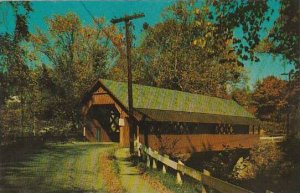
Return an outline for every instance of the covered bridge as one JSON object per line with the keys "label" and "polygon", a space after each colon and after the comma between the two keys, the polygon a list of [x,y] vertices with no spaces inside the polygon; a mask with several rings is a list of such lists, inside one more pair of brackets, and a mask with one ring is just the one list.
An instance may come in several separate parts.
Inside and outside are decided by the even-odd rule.
{"label": "covered bridge", "polygon": [[[234,101],[219,98],[173,90],[135,84],[133,84],[133,97],[134,117],[137,128],[137,132],[135,138],[146,145],[158,151],[175,151],[179,153],[188,153],[212,150],[220,151],[226,148],[250,148],[258,141],[259,135],[258,127],[254,127],[258,122],[253,115],[248,112]],[[127,83],[101,79],[100,78],[86,94],[82,101],[83,103],[82,111],[85,121],[84,134],[88,141],[119,142],[121,147],[129,147],[129,141],[128,112],[127,93]]]}

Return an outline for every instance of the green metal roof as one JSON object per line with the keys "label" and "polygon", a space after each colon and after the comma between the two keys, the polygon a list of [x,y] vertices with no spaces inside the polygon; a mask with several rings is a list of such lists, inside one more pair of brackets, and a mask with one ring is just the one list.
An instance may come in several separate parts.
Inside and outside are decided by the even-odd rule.
{"label": "green metal roof", "polygon": [[[188,113],[193,113],[189,115],[199,114],[199,119],[201,114],[206,116],[210,115],[214,115],[215,119],[218,117],[223,117],[222,120],[225,117],[233,123],[236,118],[241,117],[248,118],[247,120],[251,119],[255,119],[255,117],[234,101],[208,96],[173,90],[141,85],[133,84],[133,105],[135,109],[141,112],[146,114],[146,112],[153,117],[159,118],[157,113],[156,117],[153,111],[157,110],[161,113],[159,117],[162,117],[162,112],[164,112],[167,116],[166,112],[177,112],[176,114],[172,113],[172,118],[180,120],[180,116],[184,114],[188,117]],[[100,82],[128,109],[127,96],[127,83],[123,82],[118,82],[104,79],[100,79]],[[197,118],[194,116],[190,116],[194,119]],[[215,122],[220,122],[216,120]]]}

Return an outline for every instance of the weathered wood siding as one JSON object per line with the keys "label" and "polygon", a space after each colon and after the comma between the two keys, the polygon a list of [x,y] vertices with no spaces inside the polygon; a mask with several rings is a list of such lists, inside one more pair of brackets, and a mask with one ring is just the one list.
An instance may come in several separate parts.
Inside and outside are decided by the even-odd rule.
{"label": "weathered wood siding", "polygon": [[104,88],[100,87],[96,92],[94,92],[89,101],[88,100],[82,109],[82,112],[86,119],[86,127],[89,129],[86,129],[86,139],[89,141],[94,142],[92,141],[97,141],[97,128],[99,132],[99,141],[104,142],[108,142],[112,141],[107,132],[101,125],[100,120],[96,117],[91,117],[89,113],[91,109],[93,106],[97,106],[97,108],[101,108],[101,106],[109,105],[113,105],[118,111],[120,114],[120,118],[124,119],[125,123],[125,125],[120,127],[120,135],[119,142],[121,147],[129,147],[129,131],[127,117],[128,117],[126,113],[122,108]]}
{"label": "weathered wood siding", "polygon": [[93,132],[91,131],[87,128],[86,127],[85,133],[85,137],[87,140],[88,141],[92,142],[96,142],[96,138]]}
{"label": "weathered wood siding", "polygon": [[[220,151],[226,148],[232,149],[235,148],[250,148],[257,143],[259,139],[259,135],[253,134],[237,134],[233,135],[219,134],[170,134],[156,135],[152,134],[146,135],[140,134],[139,137],[140,142],[145,145],[152,148],[153,150],[169,152],[181,154],[182,153],[188,153],[208,151],[211,150],[216,151]],[[145,141],[145,136],[148,138]]]}

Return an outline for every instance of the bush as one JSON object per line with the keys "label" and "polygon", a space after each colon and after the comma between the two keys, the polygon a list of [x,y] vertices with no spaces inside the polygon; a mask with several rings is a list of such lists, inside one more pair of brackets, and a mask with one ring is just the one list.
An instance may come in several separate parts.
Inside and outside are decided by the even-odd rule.
{"label": "bush", "polygon": [[266,142],[261,142],[255,147],[250,151],[250,155],[245,159],[240,159],[235,166],[232,175],[233,179],[237,184],[241,184],[248,189],[250,189],[257,192],[264,191],[267,189],[272,190],[276,190],[276,192],[296,192],[300,189],[300,185],[298,180],[300,173],[300,162],[299,164],[300,156],[299,150],[300,146],[300,141],[295,139],[290,139],[282,143]]}
{"label": "bush", "polygon": [[246,159],[240,158],[234,167],[232,174],[232,178],[239,180],[244,180],[253,179],[257,177],[259,175],[267,175],[273,168],[277,168],[283,158],[283,153],[277,144],[272,142],[261,142],[251,149],[249,157],[245,158]]}
{"label": "bush", "polygon": [[264,132],[268,135],[273,136],[284,135],[286,132],[285,127],[285,123],[283,122],[279,123],[267,121],[261,121],[261,127]]}
{"label": "bush", "polygon": [[216,153],[212,154],[212,157],[208,160],[204,161],[203,165],[204,169],[205,169],[211,172],[212,175],[218,178],[225,179],[223,180],[228,180],[231,176],[232,171],[236,162],[239,158],[245,154],[245,151],[238,149],[233,150],[225,149],[226,150]]}
{"label": "bush", "polygon": [[259,142],[250,152],[250,159],[254,164],[257,167],[258,171],[267,171],[277,166],[283,158],[283,153],[279,146],[276,143],[272,142]]}

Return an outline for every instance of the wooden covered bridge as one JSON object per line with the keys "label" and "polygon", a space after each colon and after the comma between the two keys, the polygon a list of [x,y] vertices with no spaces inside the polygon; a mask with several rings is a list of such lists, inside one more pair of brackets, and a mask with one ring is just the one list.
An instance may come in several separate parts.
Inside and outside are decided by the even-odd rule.
{"label": "wooden covered bridge", "polygon": [[[136,139],[147,146],[158,151],[184,153],[188,153],[214,150],[219,151],[225,148],[250,148],[258,141],[259,137],[258,127],[254,126],[259,122],[252,115],[234,101],[196,94],[154,87],[133,84],[133,94],[134,118],[137,126]],[[121,147],[129,147],[129,141],[128,112],[127,95],[127,83],[101,79],[100,78],[86,94],[83,100],[82,112],[85,120],[84,134],[88,141],[119,142]]]}

